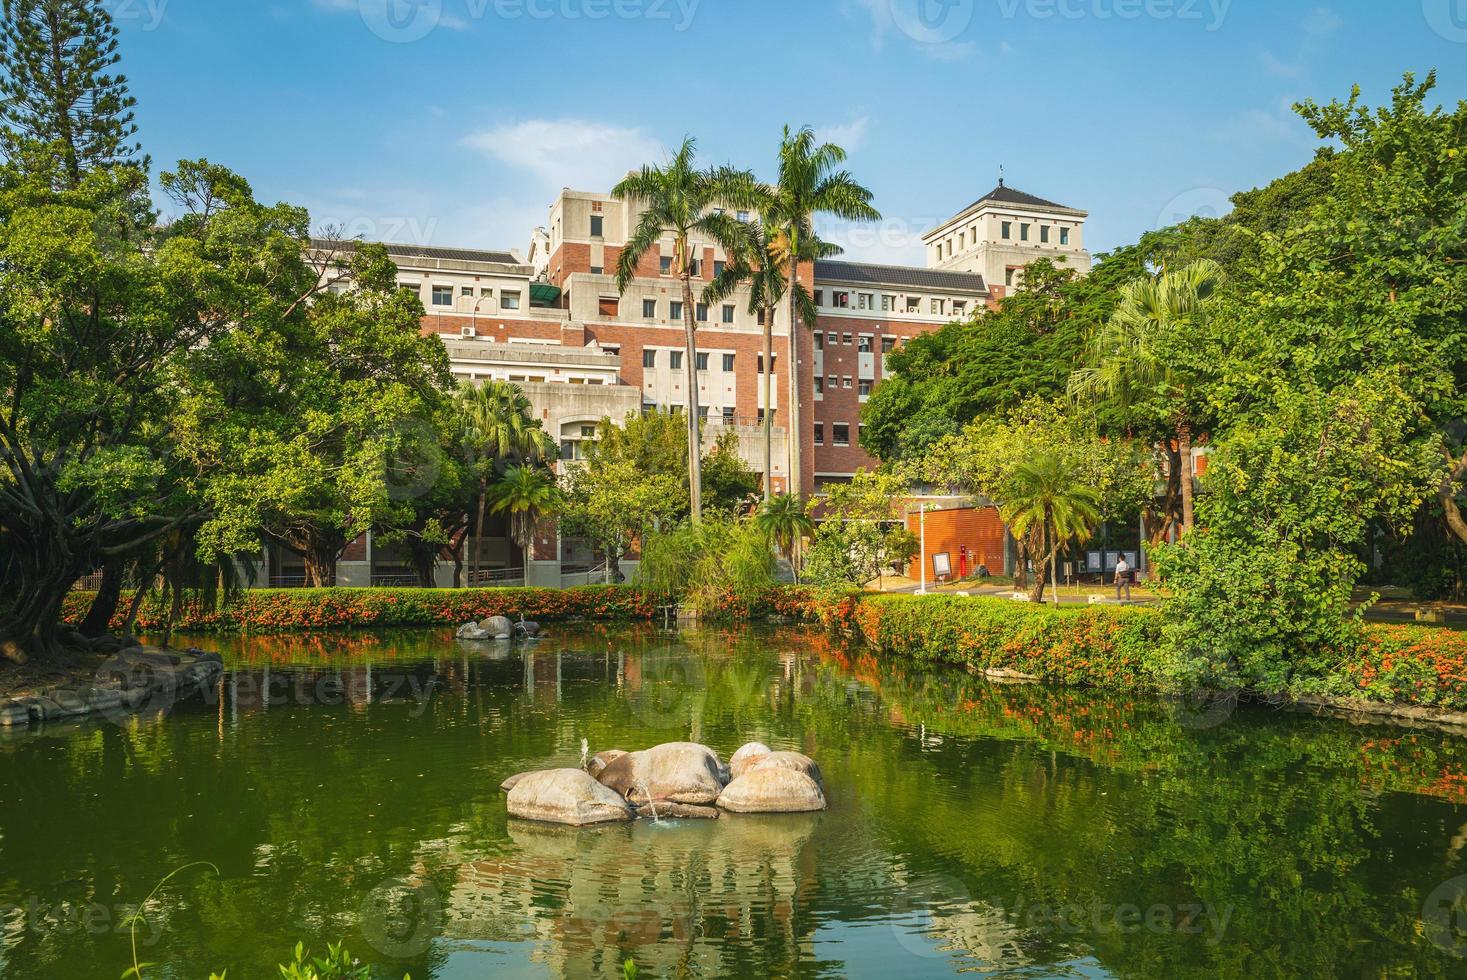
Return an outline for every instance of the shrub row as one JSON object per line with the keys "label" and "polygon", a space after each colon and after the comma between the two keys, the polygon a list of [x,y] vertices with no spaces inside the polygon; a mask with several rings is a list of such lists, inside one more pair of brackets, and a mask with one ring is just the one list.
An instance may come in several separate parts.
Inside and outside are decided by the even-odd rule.
{"label": "shrub row", "polygon": [[[656,603],[637,590],[626,586],[591,586],[561,590],[532,588],[436,590],[407,588],[250,590],[243,593],[218,610],[196,601],[186,601],[173,629],[182,632],[279,632],[300,630],[458,625],[499,615],[541,621],[650,619],[656,612]],[[135,627],[142,632],[156,632],[166,625],[167,609],[163,602],[145,599]],[[94,593],[76,592],[67,597],[62,616],[69,623],[79,622],[91,604]],[[113,625],[121,628],[123,617],[119,614]]]}

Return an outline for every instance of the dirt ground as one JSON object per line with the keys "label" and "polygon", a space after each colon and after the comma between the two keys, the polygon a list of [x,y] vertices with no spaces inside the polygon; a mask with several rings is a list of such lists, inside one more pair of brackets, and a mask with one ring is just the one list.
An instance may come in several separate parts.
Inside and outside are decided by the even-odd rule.
{"label": "dirt ground", "polygon": [[67,652],[60,657],[46,660],[32,660],[21,666],[6,660],[0,660],[0,699],[33,695],[66,683],[91,681],[108,656],[98,653]]}

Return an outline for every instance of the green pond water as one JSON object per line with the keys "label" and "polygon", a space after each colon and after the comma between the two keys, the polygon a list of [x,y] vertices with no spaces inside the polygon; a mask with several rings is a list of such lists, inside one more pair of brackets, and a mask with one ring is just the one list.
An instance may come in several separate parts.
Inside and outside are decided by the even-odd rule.
{"label": "green pond water", "polygon": [[[1269,709],[987,683],[958,672],[907,672],[805,631],[669,632],[640,629],[556,630],[530,648],[456,643],[447,632],[197,641],[225,652],[230,670],[217,691],[157,714],[0,738],[0,978],[118,978],[131,962],[126,916],[172,871],[198,861],[157,889],[136,932],[144,978],[269,978],[299,939],[317,950],[340,938],[382,978],[617,976],[630,957],[644,976],[1065,977],[1466,976],[1467,741],[1434,732],[1350,724]],[[569,829],[509,821],[499,781],[525,768],[576,765],[584,738],[594,751],[693,738],[728,754],[750,738],[813,755],[825,772],[828,813]]]}

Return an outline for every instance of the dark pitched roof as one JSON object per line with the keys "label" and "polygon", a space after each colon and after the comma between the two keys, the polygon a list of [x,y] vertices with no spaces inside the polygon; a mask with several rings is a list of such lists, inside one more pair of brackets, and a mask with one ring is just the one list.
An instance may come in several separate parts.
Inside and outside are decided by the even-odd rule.
{"label": "dark pitched roof", "polygon": [[[391,256],[412,259],[505,264],[516,265],[522,264],[510,251],[428,246],[386,242],[382,243]],[[312,245],[320,250],[335,247],[341,250],[353,250],[358,243],[354,241],[333,242],[323,239],[312,239]]]}
{"label": "dark pitched roof", "polygon": [[1078,210],[1071,207],[1041,198],[1006,186],[1001,182],[994,189],[958,213],[965,212],[981,203],[989,201],[1031,207],[1039,207],[1070,211]]}
{"label": "dark pitched roof", "polygon": [[904,286],[932,290],[954,290],[986,292],[987,288],[981,274],[927,269],[928,268],[823,260],[815,262],[815,280],[830,280],[848,283],[868,283],[874,285]]}

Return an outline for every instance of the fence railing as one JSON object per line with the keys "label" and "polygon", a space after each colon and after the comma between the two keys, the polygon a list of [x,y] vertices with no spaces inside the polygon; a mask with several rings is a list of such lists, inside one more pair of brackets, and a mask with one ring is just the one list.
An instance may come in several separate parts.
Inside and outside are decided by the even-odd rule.
{"label": "fence railing", "polygon": [[523,570],[511,569],[483,569],[476,572],[466,572],[465,581],[472,587],[506,587],[523,586],[525,582],[525,576]]}

